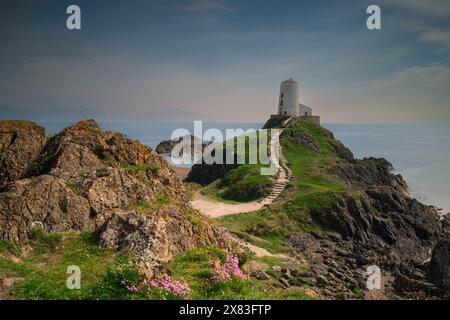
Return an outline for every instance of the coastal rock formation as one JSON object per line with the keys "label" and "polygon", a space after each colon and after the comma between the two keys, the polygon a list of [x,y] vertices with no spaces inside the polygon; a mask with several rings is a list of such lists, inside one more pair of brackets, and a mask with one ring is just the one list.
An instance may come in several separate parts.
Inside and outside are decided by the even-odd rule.
{"label": "coastal rock formation", "polygon": [[[164,160],[148,147],[119,133],[102,131],[95,121],[87,120],[66,128],[46,142],[45,131],[30,123],[20,122],[19,129],[9,131],[18,132],[15,139],[2,136],[2,148],[7,151],[2,172],[7,172],[4,183],[9,182],[0,195],[0,239],[6,239],[22,245],[27,244],[35,226],[39,225],[49,232],[70,231],[90,231],[98,233],[103,245],[118,250],[128,250],[135,253],[149,268],[167,262],[176,254],[200,244],[216,244],[227,248],[227,241],[221,234],[221,229],[206,222],[201,215],[187,205],[187,198],[181,181]],[[15,155],[9,150],[17,150]]]}
{"label": "coastal rock formation", "polygon": [[0,121],[0,189],[6,186],[8,183],[19,179],[26,174],[30,164],[36,159],[46,142],[46,136],[44,128],[30,122],[24,121]]}

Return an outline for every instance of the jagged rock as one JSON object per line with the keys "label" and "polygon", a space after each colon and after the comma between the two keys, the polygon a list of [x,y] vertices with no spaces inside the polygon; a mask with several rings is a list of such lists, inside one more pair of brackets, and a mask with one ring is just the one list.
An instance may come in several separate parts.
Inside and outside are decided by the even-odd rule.
{"label": "jagged rock", "polygon": [[283,278],[279,278],[278,280],[279,282],[282,286],[282,287],[286,289],[290,287],[289,281],[287,279]]}
{"label": "jagged rock", "polygon": [[259,271],[257,271],[252,274],[252,276],[256,278],[258,280],[268,280],[270,278],[268,274],[265,272],[261,270]]}
{"label": "jagged rock", "polygon": [[294,249],[301,252],[305,251],[309,251],[317,249],[319,245],[318,244],[316,240],[312,235],[308,234],[294,234],[290,236],[289,242]]}
{"label": "jagged rock", "polygon": [[25,121],[0,121],[0,189],[4,187],[9,183],[21,178],[25,176],[28,171],[31,164],[37,157],[44,146],[46,141],[46,134],[43,128],[31,122]]}
{"label": "jagged rock", "polygon": [[450,216],[447,215],[444,221],[442,222],[443,226],[443,231],[433,251],[431,262],[429,267],[429,271],[432,281],[438,286],[448,293],[450,292]]}
{"label": "jagged rock", "polygon": [[394,188],[405,196],[409,196],[409,189],[406,183],[403,179],[401,175],[396,175],[392,174],[393,168],[392,164],[386,160],[381,158],[366,158],[362,160],[356,160],[349,162],[345,162],[338,166],[329,168],[329,172],[337,175],[342,179],[353,186],[365,188],[372,187],[380,187],[385,186]]}

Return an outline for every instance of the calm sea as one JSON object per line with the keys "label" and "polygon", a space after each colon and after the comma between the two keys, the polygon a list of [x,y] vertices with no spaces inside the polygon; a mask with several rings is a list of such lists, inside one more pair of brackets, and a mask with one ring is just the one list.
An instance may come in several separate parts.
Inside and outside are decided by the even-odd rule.
{"label": "calm sea", "polygon": [[[402,174],[408,183],[414,194],[420,201],[443,208],[445,212],[450,212],[450,124],[324,124],[324,126],[333,132],[358,158],[369,157],[384,157],[394,165],[396,172]],[[105,122],[100,124],[104,130],[112,130],[121,132],[132,138],[137,139],[153,148],[161,141],[170,138],[172,131],[178,128],[184,128],[193,133],[193,123],[147,123]],[[259,129],[263,123],[203,123],[203,130],[211,128],[218,128],[225,136],[225,129],[232,129],[241,128],[245,130],[250,128]],[[50,133],[56,133],[70,123],[52,122],[42,123]]]}

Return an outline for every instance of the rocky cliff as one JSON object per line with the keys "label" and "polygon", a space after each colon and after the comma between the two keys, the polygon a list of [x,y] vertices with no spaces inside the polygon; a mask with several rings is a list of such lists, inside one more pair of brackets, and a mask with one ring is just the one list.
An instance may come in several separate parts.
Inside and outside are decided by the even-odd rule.
{"label": "rocky cliff", "polygon": [[149,270],[162,265],[178,253],[201,244],[214,244],[224,247],[229,246],[220,228],[205,221],[202,216],[188,205],[182,183],[166,162],[148,147],[119,133],[102,131],[95,121],[87,120],[69,127],[47,140],[44,129],[30,122],[18,121],[0,121],[0,239],[9,240],[21,245],[27,245],[34,228],[40,227],[50,232],[74,230],[96,232],[102,244],[118,251],[127,250],[136,254]]}
{"label": "rocky cliff", "polygon": [[[375,294],[383,298],[419,298],[442,297],[448,294],[450,274],[448,221],[443,225],[435,208],[423,204],[410,196],[407,184],[401,176],[393,173],[393,167],[387,160],[373,158],[355,159],[351,151],[335,138],[330,131],[306,119],[294,119],[286,125],[280,137],[283,153],[292,172],[292,178],[285,190],[274,202],[249,218],[243,218],[239,226],[234,223],[237,218],[222,220],[225,225],[230,226],[237,235],[251,239],[256,237],[274,245],[284,244],[290,252],[291,265],[305,265],[307,270],[300,272],[296,269],[285,271],[279,280],[284,287],[308,284],[313,286],[324,296],[335,298],[371,298]],[[242,166],[227,169],[216,165],[198,165],[193,168],[189,178],[207,184],[216,179],[223,179]],[[384,290],[372,291],[366,289],[367,268],[374,265],[381,268]],[[271,121],[265,127],[270,128]]]}

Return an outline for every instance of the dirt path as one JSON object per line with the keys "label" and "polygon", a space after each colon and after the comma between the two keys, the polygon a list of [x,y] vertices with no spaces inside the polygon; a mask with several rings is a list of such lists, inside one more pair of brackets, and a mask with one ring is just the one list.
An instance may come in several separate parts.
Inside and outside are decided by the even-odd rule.
{"label": "dirt path", "polygon": [[193,207],[203,213],[203,214],[212,218],[217,218],[223,216],[235,214],[260,210],[264,205],[262,202],[253,202],[238,204],[230,204],[214,201],[201,194],[198,190],[194,195],[192,201],[190,202]]}

